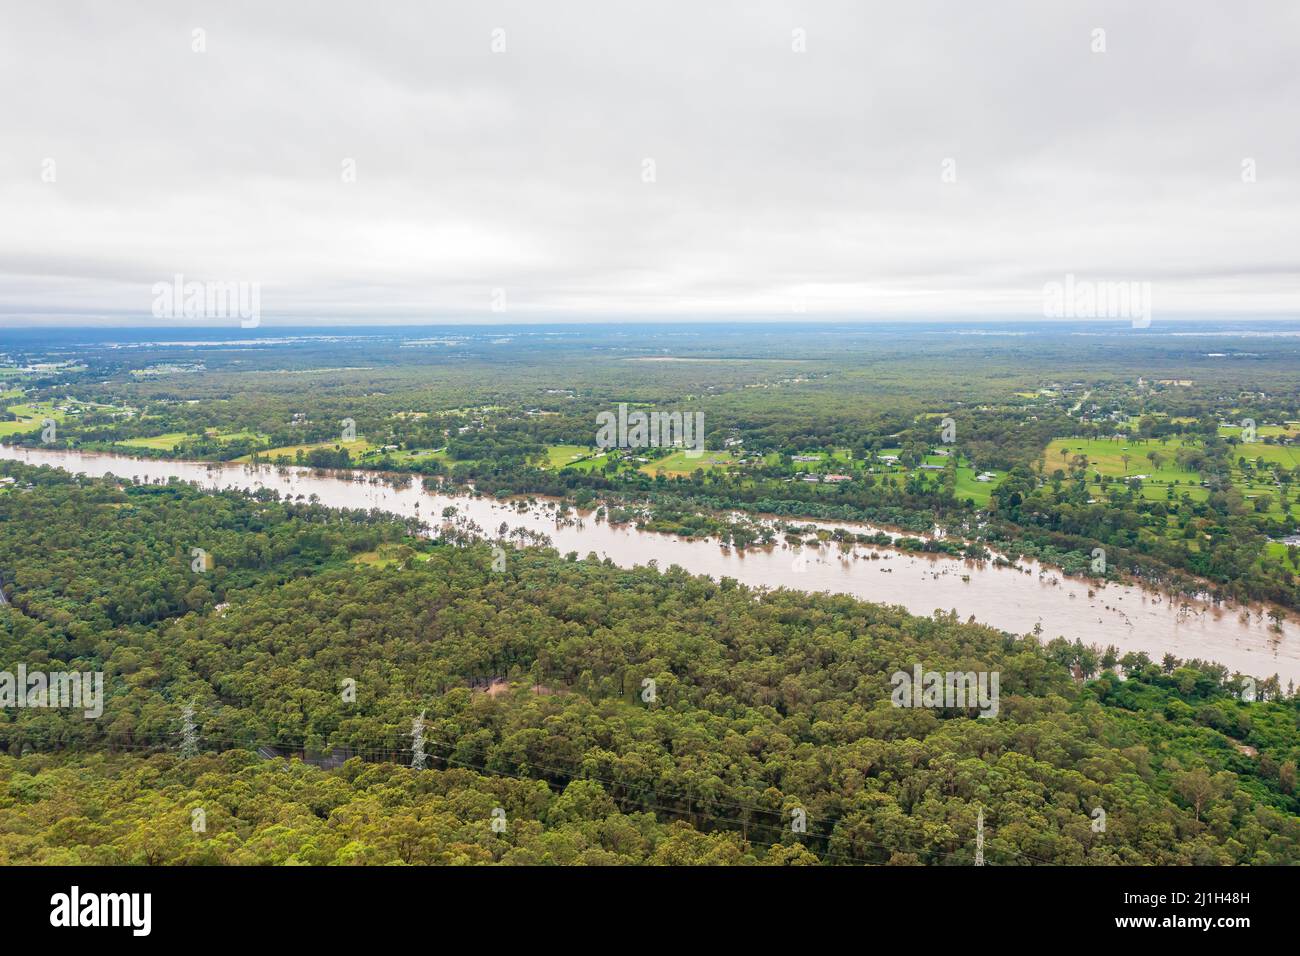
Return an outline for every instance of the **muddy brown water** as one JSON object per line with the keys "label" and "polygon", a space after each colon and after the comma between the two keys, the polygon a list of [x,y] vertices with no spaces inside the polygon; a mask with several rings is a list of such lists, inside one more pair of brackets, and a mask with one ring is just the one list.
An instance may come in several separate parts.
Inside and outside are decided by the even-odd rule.
{"label": "muddy brown water", "polygon": [[[689,539],[598,522],[590,514],[558,521],[553,505],[544,502],[522,511],[508,501],[424,492],[417,475],[409,487],[397,489],[366,472],[323,473],[305,468],[140,459],[122,455],[0,446],[0,458],[54,466],[96,477],[107,474],[153,482],[176,477],[208,489],[273,489],[283,496],[316,496],[321,504],[334,507],[373,509],[424,520],[437,529],[444,507],[456,506],[459,520],[470,519],[494,537],[501,523],[547,535],[559,552],[595,553],[625,567],[655,562],[663,569],[675,564],[693,573],[731,577],[748,585],[848,594],[868,601],[901,606],[919,616],[948,610],[1004,630],[1024,634],[1040,625],[1043,638],[1062,636],[1092,644],[1146,652],[1158,661],[1168,651],[1181,658],[1202,658],[1258,678],[1278,674],[1283,683],[1300,677],[1300,626],[1288,621],[1277,633],[1261,608],[1219,607],[1198,600],[1176,599],[1133,585],[1096,586],[1034,562],[1020,562],[1015,569],[942,556],[913,555],[886,548],[858,546],[845,555],[835,544],[818,549],[791,549],[783,544],[768,549],[740,552],[721,548],[716,540]],[[871,526],[816,522],[821,527],[845,527],[870,534]]]}

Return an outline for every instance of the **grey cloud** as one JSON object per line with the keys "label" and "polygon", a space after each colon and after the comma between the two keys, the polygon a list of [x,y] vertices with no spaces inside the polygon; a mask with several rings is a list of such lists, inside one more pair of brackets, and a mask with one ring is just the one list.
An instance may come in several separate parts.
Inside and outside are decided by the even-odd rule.
{"label": "grey cloud", "polygon": [[[1016,2],[562,3],[146,3],[25,5],[9,10],[0,48],[0,143],[0,324],[45,316],[149,320],[150,286],[177,273],[200,280],[261,282],[267,321],[569,316],[782,314],[797,300],[812,316],[1039,315],[1041,283],[1064,274],[1154,282],[1163,310],[1294,314],[1300,301],[1296,101],[1300,103],[1300,8],[1286,0],[1055,4]],[[492,289],[507,289],[510,313],[489,315]],[[1258,182],[1241,182],[1242,159],[1256,161]],[[206,30],[206,53],[191,52],[192,29]],[[356,160],[357,183],[341,183],[341,163]],[[1090,52],[1093,29],[1105,29],[1106,53]],[[944,158],[956,160],[956,183],[940,181]],[[57,182],[40,181],[45,158],[57,162]],[[491,53],[492,30],[505,30],[506,52]],[[805,30],[807,52],[791,51],[794,29]],[[655,160],[656,182],[642,182],[644,159]]]}

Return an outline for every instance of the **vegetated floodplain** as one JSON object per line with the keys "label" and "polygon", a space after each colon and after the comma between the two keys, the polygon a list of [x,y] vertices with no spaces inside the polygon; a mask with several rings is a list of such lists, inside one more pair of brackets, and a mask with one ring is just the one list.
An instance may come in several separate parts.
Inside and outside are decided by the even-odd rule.
{"label": "vegetated floodplain", "polygon": [[[0,861],[44,863],[971,863],[979,804],[990,863],[1297,863],[1297,700],[1292,686],[1267,673],[1238,674],[1191,648],[1159,659],[1065,636],[1000,632],[957,607],[926,616],[803,589],[765,591],[668,567],[620,568],[596,555],[556,552],[541,533],[478,526],[454,505],[419,519],[322,507],[316,500],[100,478],[0,461],[0,637],[9,660],[49,660],[107,676],[103,720],[19,709],[0,714]],[[1197,596],[1276,627],[1300,610],[1297,330],[1282,322],[1231,329],[1062,322],[1037,324],[574,326],[402,328],[324,336],[308,330],[0,332],[5,390],[0,438],[32,448],[329,469],[527,508],[529,498],[553,501],[556,528],[582,519],[709,540],[714,553],[816,555],[856,543],[811,523],[864,522],[895,530],[876,542],[880,581],[899,550],[980,561],[1029,559],[1094,586],[1135,580],[1176,605]],[[895,707],[889,675],[914,669],[1000,674],[999,712],[989,720],[969,706]],[[618,408],[703,416],[702,450],[667,443],[597,447],[597,416]],[[518,826],[484,843],[481,822],[497,806]],[[412,721],[423,713],[424,772],[413,775]],[[210,808],[205,835],[187,826],[195,796]],[[192,750],[177,752],[177,727],[197,724]],[[797,841],[788,827],[794,809],[810,822]],[[1090,826],[1096,806],[1107,810],[1104,838]],[[349,680],[365,691],[348,701],[339,686]]]}
{"label": "vegetated floodplain", "polygon": [[[53,412],[60,447],[138,450],[139,454],[411,472],[417,478],[488,493],[542,494],[596,502],[667,525],[667,513],[691,508],[710,532],[737,546],[755,540],[736,515],[866,521],[917,534],[934,530],[1090,574],[1094,549],[1107,550],[1106,575],[1137,577],[1158,587],[1295,608],[1298,589],[1278,549],[1295,530],[1296,423],[1289,337],[1252,337],[1251,363],[1225,361],[1221,335],[1199,341],[1193,330],[1135,336],[1101,322],[1033,326],[1034,351],[1022,354],[1025,332],[941,335],[904,326],[820,327],[644,327],[644,355],[627,354],[627,336],[596,328],[511,330],[508,342],[498,330],[377,330],[334,342],[309,336],[270,341],[233,361],[220,344],[145,346],[123,364],[122,351],[88,345],[74,364],[53,366],[36,350],[12,370],[5,436],[31,445],[41,441],[38,412]],[[680,448],[595,448],[595,417],[621,403],[642,411],[699,412],[706,423],[703,455]],[[404,347],[431,336],[455,350]]]}

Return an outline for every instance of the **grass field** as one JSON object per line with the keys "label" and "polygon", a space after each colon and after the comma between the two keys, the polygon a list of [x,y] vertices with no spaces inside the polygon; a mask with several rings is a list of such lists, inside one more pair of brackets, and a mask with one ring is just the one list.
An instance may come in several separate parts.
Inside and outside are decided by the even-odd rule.
{"label": "grass field", "polygon": [[[1087,457],[1089,474],[1098,473],[1106,476],[1122,478],[1137,475],[1149,476],[1144,482],[1166,484],[1179,481],[1183,484],[1197,484],[1201,480],[1198,473],[1179,468],[1174,460],[1177,449],[1183,445],[1180,439],[1171,439],[1165,443],[1154,441],[1142,443],[1132,441],[1122,442],[1103,439],[1070,439],[1053,439],[1048,447],[1043,458],[1045,473],[1049,475],[1056,469],[1068,470],[1069,459],[1081,454]],[[1164,459],[1157,468],[1146,455],[1153,452],[1158,454]]]}
{"label": "grass field", "polygon": [[[1197,472],[1179,468],[1173,459],[1177,450],[1184,443],[1179,439],[1171,439],[1164,443],[1157,441],[1144,442],[1070,438],[1053,440],[1046,450],[1043,461],[1046,475],[1058,469],[1068,470],[1068,460],[1079,454],[1087,456],[1089,482],[1095,473],[1116,479],[1142,475],[1141,497],[1146,500],[1166,500],[1172,485],[1176,498],[1186,494],[1195,502],[1208,498],[1208,491],[1200,485],[1201,477]],[[1158,468],[1147,456],[1151,451],[1159,454],[1162,459]],[[1098,489],[1095,493],[1100,497],[1107,497]],[[1061,450],[1069,452],[1064,458]],[[1123,459],[1128,456],[1127,466]]]}
{"label": "grass field", "polygon": [[458,464],[473,465],[473,460],[458,460],[452,459],[445,448],[431,449],[424,448],[416,449],[402,449],[385,451],[379,446],[373,446],[358,457],[354,452],[353,458],[360,462],[375,464],[386,460],[395,467],[420,464],[432,460],[439,461],[449,469]]}
{"label": "grass field", "polygon": [[41,430],[43,421],[48,417],[58,423],[65,421],[64,413],[54,411],[54,403],[48,402],[27,404],[17,404],[8,406],[8,410],[18,416],[18,420],[0,422],[0,437]]}
{"label": "grass field", "polygon": [[715,468],[724,468],[734,466],[737,460],[735,455],[728,451],[706,451],[699,453],[681,450],[659,459],[641,465],[639,470],[649,475],[663,474],[670,477],[690,475],[697,469],[709,470]]}
{"label": "grass field", "polygon": [[41,426],[41,419],[22,419],[17,421],[6,421],[0,422],[0,437],[40,430]]}
{"label": "grass field", "polygon": [[1271,445],[1257,442],[1241,444],[1235,447],[1230,456],[1235,465],[1239,457],[1252,462],[1261,461],[1278,464],[1290,469],[1300,466],[1300,447],[1281,445]]}
{"label": "grass field", "polygon": [[[281,457],[288,457],[292,462],[300,450],[305,455],[315,449],[331,449],[340,447],[348,450],[353,460],[357,460],[367,452],[377,447],[367,440],[359,439],[353,441],[343,442],[329,441],[281,447],[258,451],[258,457],[263,461],[274,461]],[[238,462],[252,461],[252,454],[233,459]]]}
{"label": "grass field", "polygon": [[[1260,439],[1271,437],[1287,437],[1293,439],[1300,437],[1300,423],[1289,422],[1284,425],[1262,425],[1257,427],[1256,432]],[[1224,437],[1239,436],[1242,430],[1241,426],[1219,426],[1218,433]]]}
{"label": "grass field", "polygon": [[140,448],[169,451],[173,450],[184,440],[190,437],[190,433],[182,432],[163,433],[156,436],[126,439],[114,442],[115,446],[130,448]]}
{"label": "grass field", "polygon": [[361,456],[363,460],[370,460],[389,459],[394,465],[413,464],[432,459],[446,462],[450,461],[444,449],[403,449],[384,451],[380,448],[376,447]]}
{"label": "grass field", "polygon": [[1294,573],[1300,570],[1290,559],[1288,546],[1280,542],[1270,542],[1266,545],[1265,553],[1270,560],[1278,563],[1288,570]]}
{"label": "grass field", "polygon": [[[793,462],[793,468],[800,472],[817,472],[834,471],[853,475],[856,479],[865,474],[868,467],[879,478],[890,477],[896,481],[906,481],[912,471],[901,464],[888,464],[854,459],[848,449],[839,449],[829,454],[820,454],[817,462]],[[989,472],[995,476],[993,480],[985,482],[978,481],[976,476],[982,472],[962,463],[956,470],[955,496],[960,500],[972,499],[977,507],[986,507],[993,491],[1005,476],[1003,472]],[[950,456],[936,454],[925,455],[922,463],[928,465],[945,465]],[[779,464],[780,454],[771,453],[763,459],[770,465]],[[880,455],[900,455],[900,448],[879,449]],[[926,475],[932,477],[942,473],[926,468]]]}
{"label": "grass field", "polygon": [[264,434],[246,430],[232,431],[222,431],[210,428],[205,431],[208,436],[217,438],[222,441],[230,441],[246,439],[250,439],[264,442],[269,441],[269,436]]}
{"label": "grass field", "polygon": [[[73,399],[64,399],[57,402],[53,401],[13,404],[7,406],[7,410],[20,417],[17,421],[0,422],[0,437],[17,434],[38,431],[42,428],[42,422],[47,418],[53,419],[56,423],[62,424],[88,410],[124,413],[129,409],[117,406],[77,401]],[[10,391],[0,394],[0,401],[22,396],[23,393]],[[56,410],[56,405],[64,407],[68,411]]]}
{"label": "grass field", "polygon": [[[1174,453],[1183,444],[1178,438],[1163,442],[1118,442],[1105,440],[1055,439],[1049,445],[1043,460],[1047,474],[1058,468],[1065,468],[1069,457],[1079,454],[1088,456],[1088,473],[1090,477],[1095,473],[1117,478],[1145,475],[1141,495],[1148,500],[1166,500],[1171,484],[1176,499],[1186,494],[1192,501],[1205,501],[1210,492],[1200,484],[1201,477],[1198,473],[1179,468],[1174,461]],[[1292,468],[1300,463],[1300,450],[1289,446],[1271,445],[1257,442],[1236,446],[1230,454],[1233,485],[1250,500],[1267,494],[1272,499],[1267,513],[1275,517],[1282,517],[1277,487],[1269,475],[1245,474],[1235,466],[1238,458],[1276,463]],[[1153,450],[1165,458],[1158,468],[1145,456]],[[1126,453],[1130,456],[1126,469],[1123,457]],[[1069,451],[1066,459],[1061,456],[1061,449]]]}
{"label": "grass field", "polygon": [[16,404],[8,406],[9,411],[21,417],[48,416],[53,412],[53,402],[35,402],[31,403]]}
{"label": "grass field", "polygon": [[[791,465],[793,469],[800,472],[819,471],[827,467],[833,467],[836,471],[846,472],[851,470],[857,466],[850,449],[837,449],[831,452],[796,452],[793,457],[801,456],[806,457],[816,456],[818,460],[809,462],[797,461],[792,461]],[[779,452],[771,452],[764,457],[765,464],[771,466],[780,464],[782,456]]]}
{"label": "grass field", "polygon": [[562,444],[548,446],[546,450],[547,460],[544,466],[549,469],[555,469],[562,468],[575,463],[592,455],[596,449],[583,446]]}
{"label": "grass field", "polygon": [[987,482],[976,481],[977,471],[967,466],[957,466],[956,473],[955,495],[959,500],[972,499],[977,507],[983,507],[987,506],[992,493],[1005,475],[1000,472],[989,472],[997,477]]}
{"label": "grass field", "polygon": [[606,452],[601,454],[575,461],[564,466],[565,468],[574,469],[585,472],[589,472],[596,469],[604,468],[610,458]]}
{"label": "grass field", "polygon": [[[186,432],[169,432],[153,436],[124,439],[113,443],[117,447],[173,451],[185,440],[194,437],[194,433]],[[222,441],[230,441],[242,439],[267,440],[267,436],[252,431],[238,431],[224,432],[214,428],[209,428],[205,430],[205,436]]]}

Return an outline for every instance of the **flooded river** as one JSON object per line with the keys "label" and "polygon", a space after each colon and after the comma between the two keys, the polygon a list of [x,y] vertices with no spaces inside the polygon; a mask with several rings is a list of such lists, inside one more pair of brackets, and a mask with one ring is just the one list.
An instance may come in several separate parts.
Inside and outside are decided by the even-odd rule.
{"label": "flooded river", "polygon": [[[501,522],[548,536],[559,553],[597,554],[625,567],[656,561],[662,569],[674,564],[694,573],[731,577],[749,585],[844,593],[872,602],[900,605],[918,616],[955,609],[963,620],[969,618],[1022,635],[1040,625],[1043,638],[1062,636],[1088,643],[1146,652],[1158,661],[1167,651],[1181,658],[1203,658],[1259,678],[1279,674],[1283,683],[1300,677],[1300,628],[1289,621],[1276,633],[1260,609],[1225,608],[1190,600],[1177,600],[1134,586],[1096,586],[1028,561],[1012,568],[942,556],[912,555],[885,548],[857,546],[845,554],[837,545],[793,550],[784,545],[743,552],[721,548],[717,541],[691,540],[598,522],[589,514],[559,519],[553,505],[544,502],[522,511],[512,503],[483,498],[431,494],[421,489],[418,475],[409,488],[396,489],[365,472],[324,474],[311,469],[139,459],[126,456],[0,446],[0,458],[59,467],[93,476],[109,474],[154,482],[174,477],[211,489],[273,489],[283,496],[315,496],[325,506],[379,510],[407,517],[419,517],[436,528],[447,505],[495,536]],[[876,530],[855,524],[856,532]]]}

